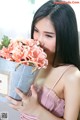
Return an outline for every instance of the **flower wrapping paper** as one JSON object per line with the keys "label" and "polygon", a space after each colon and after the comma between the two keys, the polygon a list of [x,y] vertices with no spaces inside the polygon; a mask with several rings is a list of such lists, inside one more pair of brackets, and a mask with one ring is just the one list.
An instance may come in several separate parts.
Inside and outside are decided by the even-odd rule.
{"label": "flower wrapping paper", "polygon": [[11,40],[8,46],[8,47],[3,46],[1,50],[0,51],[0,94],[3,96],[8,95],[17,100],[21,100],[20,96],[15,92],[15,88],[19,88],[22,91],[27,94],[28,91],[31,85],[34,81],[36,76],[37,76],[38,73],[41,68],[46,68],[48,64],[48,62],[46,58],[47,56],[46,54],[40,46],[38,46],[38,41],[35,41],[32,39],[28,40],[22,40],[24,41],[17,40],[15,41]]}
{"label": "flower wrapping paper", "polygon": [[[15,68],[17,64],[16,62],[11,62],[13,61],[6,60],[2,58],[0,58],[0,74],[3,75],[2,78],[2,84],[6,85],[1,87],[3,88],[0,89],[1,94],[3,95],[7,95],[7,94],[13,98],[17,100],[20,100],[21,99],[17,93],[15,92],[15,88],[18,88],[25,93],[27,93],[31,85],[34,81],[37,74],[39,70],[37,70],[33,72],[32,71],[33,67],[31,66],[27,66],[23,64],[20,65],[17,69],[16,71]],[[6,80],[5,78],[4,76],[6,76]]]}

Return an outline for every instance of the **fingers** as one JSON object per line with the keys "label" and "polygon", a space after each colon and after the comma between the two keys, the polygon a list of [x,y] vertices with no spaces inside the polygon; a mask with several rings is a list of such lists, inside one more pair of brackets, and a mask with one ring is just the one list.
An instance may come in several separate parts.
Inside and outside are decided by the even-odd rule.
{"label": "fingers", "polygon": [[33,85],[31,85],[32,97],[33,97],[37,98],[37,94]]}
{"label": "fingers", "polygon": [[21,101],[14,100],[14,99],[8,96],[5,97],[10,101],[10,102],[9,106],[17,110],[23,106],[23,102]]}
{"label": "fingers", "polygon": [[9,104],[10,107],[16,110],[17,110],[22,106],[17,106],[12,104]]}
{"label": "fingers", "polygon": [[12,104],[17,105],[17,101],[12,98],[8,96],[5,97],[12,103]]}
{"label": "fingers", "polygon": [[26,95],[17,88],[15,89],[17,94],[23,99],[27,98],[26,97]]}

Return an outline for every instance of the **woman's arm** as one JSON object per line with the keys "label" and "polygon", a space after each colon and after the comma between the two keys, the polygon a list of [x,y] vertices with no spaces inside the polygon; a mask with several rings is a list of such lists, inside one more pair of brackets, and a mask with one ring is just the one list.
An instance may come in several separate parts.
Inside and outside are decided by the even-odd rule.
{"label": "woman's arm", "polygon": [[41,106],[40,107],[39,114],[40,118],[39,116],[40,119],[38,120],[43,120],[43,118],[47,120],[77,120],[80,108],[80,71],[78,69],[72,68],[71,70],[70,68],[70,72],[69,70],[66,75],[65,75],[63,79],[64,83],[64,93],[65,105],[65,109],[63,118],[59,118],[52,114],[51,113]]}
{"label": "woman's arm", "polygon": [[[37,100],[37,94],[33,86],[31,88],[32,94],[33,95],[29,97],[29,96],[24,95],[21,91],[17,89],[16,91],[22,99],[22,101],[17,101],[9,97],[6,98],[13,104],[10,104],[10,108],[11,106],[12,108],[17,110],[22,113],[24,113],[22,115],[26,117],[27,120],[27,117],[32,116],[38,117],[37,118],[37,120],[64,120],[64,119],[56,117],[56,116],[51,113],[41,105],[39,103]],[[27,116],[28,115],[30,116]]]}
{"label": "woman's arm", "polygon": [[77,120],[78,118],[79,111],[80,109],[80,71],[78,70],[70,70],[72,71],[68,71],[68,73],[63,77],[64,81],[63,79],[64,83],[64,92],[65,104],[65,108],[64,115],[63,119],[57,117],[52,114],[48,111],[46,111],[46,109],[40,106],[39,115],[39,120],[45,120],[43,119],[50,120]]}
{"label": "woman's arm", "polygon": [[80,71],[76,70],[75,69],[73,73],[73,70],[71,70],[71,72],[70,70],[68,74],[66,74],[65,79],[64,91],[65,105],[64,119],[67,120],[77,120],[79,112],[80,106]]}
{"label": "woman's arm", "polygon": [[39,113],[38,111],[38,120],[65,120],[62,118],[56,117],[56,116],[51,113],[49,113],[51,112],[47,110],[43,107],[41,105],[38,109]]}

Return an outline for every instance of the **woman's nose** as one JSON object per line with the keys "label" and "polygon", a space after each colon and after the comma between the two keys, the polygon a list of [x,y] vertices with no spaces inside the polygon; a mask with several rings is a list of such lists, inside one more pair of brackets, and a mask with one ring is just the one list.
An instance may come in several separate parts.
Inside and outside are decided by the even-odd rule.
{"label": "woman's nose", "polygon": [[41,34],[38,38],[38,40],[43,47],[44,44],[44,39],[42,35]]}

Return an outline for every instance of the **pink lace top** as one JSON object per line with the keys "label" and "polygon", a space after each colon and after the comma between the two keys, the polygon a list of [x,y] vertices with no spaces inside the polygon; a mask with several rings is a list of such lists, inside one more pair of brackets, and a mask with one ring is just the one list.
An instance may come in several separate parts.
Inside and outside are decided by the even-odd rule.
{"label": "pink lace top", "polygon": [[[46,87],[45,87],[40,91],[39,92],[39,100],[42,105],[53,114],[57,116],[58,117],[63,117],[64,114],[65,102],[64,100],[58,97],[54,91],[54,88],[58,82],[64,74],[68,68],[70,68],[71,65],[69,65],[64,71],[61,75],[60,77],[53,86],[52,89],[50,89]],[[37,120],[39,119],[35,116],[32,116],[22,113],[21,114],[20,119],[23,120]]]}

